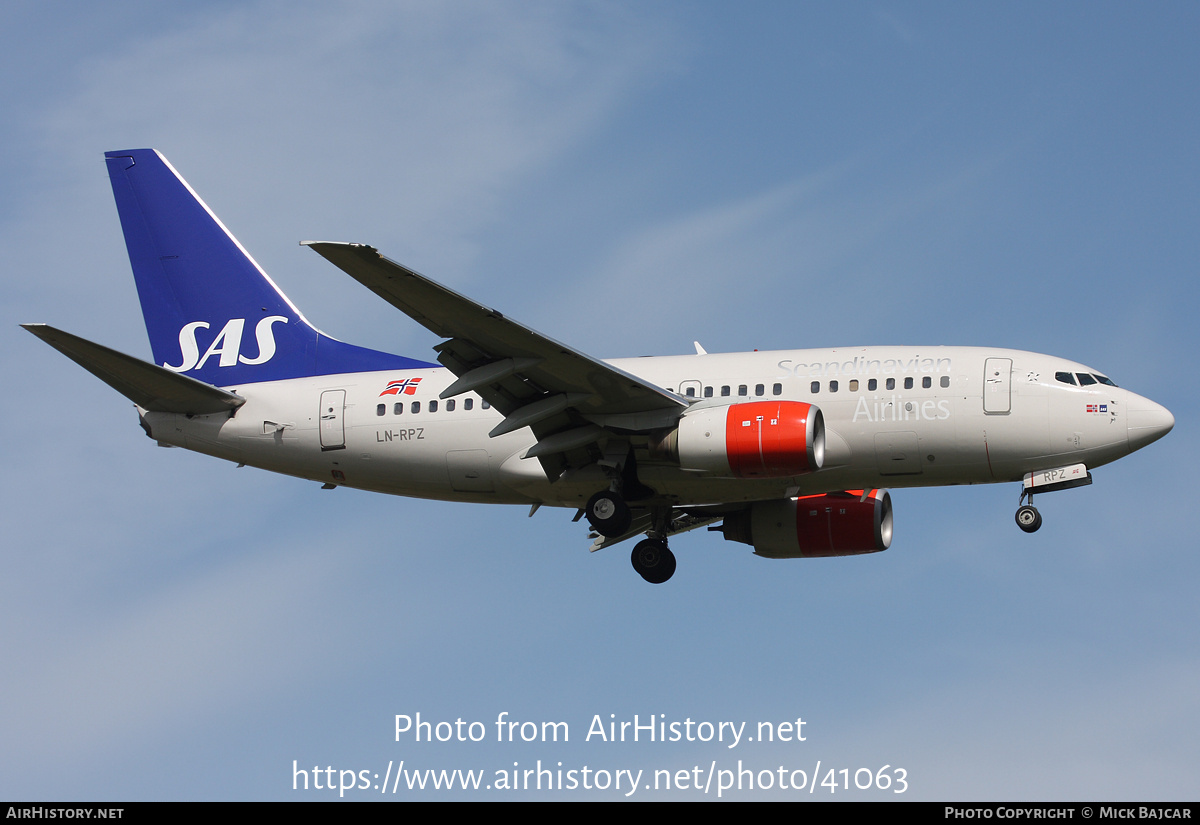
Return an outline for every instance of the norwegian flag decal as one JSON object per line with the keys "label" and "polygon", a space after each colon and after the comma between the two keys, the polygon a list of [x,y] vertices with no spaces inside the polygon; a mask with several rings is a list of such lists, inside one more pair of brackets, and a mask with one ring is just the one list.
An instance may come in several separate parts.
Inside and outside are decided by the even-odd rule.
{"label": "norwegian flag decal", "polygon": [[380,397],[387,395],[397,395],[399,394],[412,395],[416,394],[417,386],[422,379],[419,377],[393,381],[390,382],[385,390],[380,393]]}

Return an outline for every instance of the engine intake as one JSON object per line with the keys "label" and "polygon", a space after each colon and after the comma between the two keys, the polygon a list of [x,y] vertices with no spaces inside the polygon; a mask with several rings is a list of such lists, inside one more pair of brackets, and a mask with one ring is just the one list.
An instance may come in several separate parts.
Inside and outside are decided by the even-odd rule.
{"label": "engine intake", "polygon": [[654,454],[677,460],[682,468],[741,478],[770,478],[800,475],[820,470],[824,460],[825,431],[821,409],[808,403],[789,401],[761,401],[698,409],[686,413],[675,428],[651,446]]}

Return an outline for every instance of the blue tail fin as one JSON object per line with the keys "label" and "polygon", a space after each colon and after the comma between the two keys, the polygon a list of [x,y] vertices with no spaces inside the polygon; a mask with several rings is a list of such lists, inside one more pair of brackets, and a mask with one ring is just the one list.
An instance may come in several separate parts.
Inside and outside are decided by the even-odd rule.
{"label": "blue tail fin", "polygon": [[105,153],[109,174],[156,364],[217,386],[330,374],[429,367],[433,364],[354,346],[335,340],[314,329],[160,153],[149,149]]}

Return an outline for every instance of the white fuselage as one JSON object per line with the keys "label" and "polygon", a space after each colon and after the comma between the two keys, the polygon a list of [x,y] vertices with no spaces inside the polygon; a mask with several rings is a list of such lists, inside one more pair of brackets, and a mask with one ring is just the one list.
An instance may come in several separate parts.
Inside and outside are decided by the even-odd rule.
{"label": "white fuselage", "polygon": [[[824,468],[801,476],[769,479],[721,478],[651,457],[636,441],[639,480],[674,505],[750,501],[850,489],[984,483],[1021,480],[1024,473],[1080,463],[1090,468],[1118,459],[1161,435],[1170,414],[1149,400],[1107,384],[1072,385],[1056,379],[1056,373],[1096,375],[1092,369],[1060,358],[1015,350],[949,347],[870,347],[654,357],[612,361],[613,366],[694,400],[693,409],[764,400],[804,401],[821,408],[827,429]],[[438,499],[578,507],[605,482],[597,466],[550,482],[536,459],[521,458],[537,441],[528,428],[490,439],[488,433],[503,418],[470,392],[450,402],[437,397],[456,377],[444,368],[332,375],[228,387],[247,400],[236,413],[195,416],[142,412],[156,440],[229,460],[321,482],[400,495]],[[419,377],[414,394],[381,395],[391,381]]]}

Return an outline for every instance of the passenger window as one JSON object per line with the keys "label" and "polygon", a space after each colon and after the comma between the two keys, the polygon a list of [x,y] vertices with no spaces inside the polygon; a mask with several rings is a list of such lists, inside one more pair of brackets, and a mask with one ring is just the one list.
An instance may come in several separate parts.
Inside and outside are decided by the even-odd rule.
{"label": "passenger window", "polygon": [[1080,386],[1096,385],[1097,382],[1090,374],[1082,373],[1077,374]]}
{"label": "passenger window", "polygon": [[810,387],[810,392],[813,394],[818,394],[820,390],[820,381],[812,381]]}
{"label": "passenger window", "polygon": [[922,380],[922,387],[926,389],[931,388],[932,384],[932,380],[930,376],[925,376]]}
{"label": "passenger window", "polygon": [[428,406],[428,410],[431,414],[437,412],[438,408],[438,400],[431,400]]}
{"label": "passenger window", "polygon": [[377,407],[377,416],[384,416],[386,409],[386,404],[378,404]]}
{"label": "passenger window", "polygon": [[873,392],[877,390],[878,384],[877,379],[872,378],[868,380],[868,390]]}
{"label": "passenger window", "polygon": [[859,388],[859,381],[856,379],[850,381],[849,386],[849,390],[852,392],[857,392]]}
{"label": "passenger window", "polygon": [[829,383],[829,388],[831,393],[835,393],[838,391],[839,383],[837,380],[831,380]]}
{"label": "passenger window", "polygon": [[763,384],[757,384],[755,387],[755,396],[761,396],[765,395],[765,388]]}
{"label": "passenger window", "polygon": [[904,389],[913,389],[913,377],[906,377],[904,383]]}
{"label": "passenger window", "polygon": [[394,403],[393,412],[394,415],[402,415],[404,406],[402,402]]}
{"label": "passenger window", "polygon": [[738,397],[744,397],[748,395],[747,385],[739,385],[738,390]]}
{"label": "passenger window", "polygon": [[895,378],[887,378],[886,381],[886,390],[895,390]]}
{"label": "passenger window", "polygon": [[469,411],[473,409],[473,399],[468,397],[469,398],[464,399],[464,409]]}
{"label": "passenger window", "polygon": [[451,399],[446,401],[446,411],[455,411],[456,402],[454,399]]}
{"label": "passenger window", "polygon": [[775,383],[773,386],[773,395],[778,396],[782,394],[782,383]]}
{"label": "passenger window", "polygon": [[685,396],[691,398],[695,397],[695,387],[688,387],[685,391]]}
{"label": "passenger window", "polygon": [[726,397],[730,395],[730,387],[727,385],[722,385],[720,394],[722,397]]}
{"label": "passenger window", "polygon": [[950,380],[949,376],[941,376],[940,381],[940,386],[943,388],[949,388],[950,384]]}
{"label": "passenger window", "polygon": [[417,401],[413,401],[411,405],[411,412],[415,414],[420,412],[421,402]]}
{"label": "passenger window", "polygon": [[485,410],[490,409],[490,403],[486,400],[481,400],[481,409]]}
{"label": "passenger window", "polygon": [[704,397],[709,398],[713,397],[713,386],[704,386]]}

